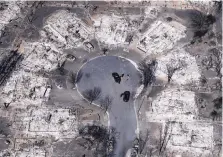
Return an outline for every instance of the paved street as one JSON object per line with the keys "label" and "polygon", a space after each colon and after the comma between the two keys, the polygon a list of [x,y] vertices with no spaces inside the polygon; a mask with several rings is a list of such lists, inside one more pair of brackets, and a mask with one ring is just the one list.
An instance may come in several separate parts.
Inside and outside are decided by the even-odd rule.
{"label": "paved street", "polygon": [[[99,57],[90,61],[81,67],[81,71],[83,75],[78,85],[78,89],[82,94],[87,90],[92,89],[95,87],[101,87],[101,94],[100,98],[92,103],[100,104],[100,100],[109,95],[112,99],[111,109],[109,111],[110,126],[116,127],[117,132],[119,132],[119,136],[117,140],[117,146],[115,152],[116,156],[119,157],[124,156],[127,150],[132,147],[132,142],[136,136],[135,130],[137,129],[137,123],[136,116],[134,108],[134,101],[133,97],[136,90],[139,85],[140,78],[140,74],[131,62],[123,58],[118,57],[114,56],[108,56],[104,57]],[[124,102],[122,97],[120,97],[121,93],[126,91],[130,91],[130,99],[128,102]],[[116,82],[112,76],[113,71],[120,75],[125,74],[121,79],[120,84]]]}

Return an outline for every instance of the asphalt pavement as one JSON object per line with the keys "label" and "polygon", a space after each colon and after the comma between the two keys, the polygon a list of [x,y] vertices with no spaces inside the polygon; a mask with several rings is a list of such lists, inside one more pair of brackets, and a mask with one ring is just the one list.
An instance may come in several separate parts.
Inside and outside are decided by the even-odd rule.
{"label": "asphalt pavement", "polygon": [[[115,151],[115,157],[124,157],[128,149],[132,147],[132,143],[136,137],[137,121],[134,106],[134,96],[138,87],[140,86],[140,74],[139,72],[132,63],[124,58],[119,57],[115,56],[102,56],[90,60],[81,67],[82,76],[80,80],[77,84],[78,91],[82,94],[88,90],[92,89],[95,87],[101,88],[101,94],[99,98],[92,103],[100,105],[101,99],[107,96],[111,97],[112,99],[111,107],[108,111],[109,115],[109,125],[116,128],[116,130],[119,134],[118,133],[117,143]],[[122,99],[124,98],[120,95],[126,91],[130,91],[130,96],[127,102]],[[117,73],[121,78],[120,82],[115,81],[114,77],[113,77],[112,73]]]}

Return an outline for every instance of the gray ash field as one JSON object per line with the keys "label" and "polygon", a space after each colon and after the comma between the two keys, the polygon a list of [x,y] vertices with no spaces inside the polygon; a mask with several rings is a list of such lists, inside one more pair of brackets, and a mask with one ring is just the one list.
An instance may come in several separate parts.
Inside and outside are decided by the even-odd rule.
{"label": "gray ash field", "polygon": [[217,1],[102,1],[76,1],[72,2],[48,1],[25,1],[7,2],[0,2],[0,146],[0,157],[221,157],[222,153],[222,1]]}

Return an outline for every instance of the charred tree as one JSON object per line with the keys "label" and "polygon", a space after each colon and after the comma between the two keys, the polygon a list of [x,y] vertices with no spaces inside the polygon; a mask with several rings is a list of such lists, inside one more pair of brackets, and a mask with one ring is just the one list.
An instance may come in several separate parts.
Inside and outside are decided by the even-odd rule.
{"label": "charred tree", "polygon": [[218,97],[220,98],[217,98],[213,100],[214,106],[216,109],[221,109],[222,107],[222,97]]}
{"label": "charred tree", "polygon": [[138,64],[139,68],[139,69],[141,72],[143,76],[143,83],[144,87],[148,87],[147,86],[152,84],[152,83],[155,79],[155,73],[154,75],[156,68],[157,62],[158,61],[154,60],[150,63],[146,63],[146,61],[142,61],[142,62]]}
{"label": "charred tree", "polygon": [[78,83],[81,79],[83,75],[83,72],[80,70],[79,70],[76,76],[76,81],[74,82]]}
{"label": "charred tree", "polygon": [[65,61],[61,64],[58,64],[57,66],[57,70],[58,74],[63,76],[66,75],[66,70],[64,69]]}
{"label": "charred tree", "polygon": [[76,83],[78,83],[82,77],[83,75],[82,71],[77,72],[79,73],[71,72],[68,76],[68,82],[72,84],[74,88],[76,85]]}
{"label": "charred tree", "polygon": [[175,72],[176,71],[180,68],[176,67],[171,67],[170,65],[166,65],[167,69],[167,70],[168,84],[170,82],[172,77]]}
{"label": "charred tree", "polygon": [[216,20],[214,16],[210,14],[209,15],[205,15],[205,14],[199,11],[196,11],[192,13],[191,12],[190,17],[189,15],[191,21],[190,22],[190,27],[194,33],[194,38],[200,38],[204,36],[209,30],[212,25]]}
{"label": "charred tree", "polygon": [[139,148],[138,153],[141,154],[142,154],[144,149],[145,149],[146,143],[148,142],[149,138],[149,132],[147,129],[146,134],[144,138],[141,133],[139,136],[139,140],[138,138],[139,144]]}
{"label": "charred tree", "polygon": [[213,122],[218,116],[218,114],[216,110],[214,110],[210,113],[210,117],[211,115]]}
{"label": "charred tree", "polygon": [[101,99],[100,104],[101,107],[104,111],[105,112],[109,110],[111,106],[113,99],[113,98],[107,95],[107,97],[106,95],[104,99]]}
{"label": "charred tree", "polygon": [[213,65],[218,76],[221,77],[222,77],[221,69],[222,67],[222,55],[221,51],[217,50],[219,49],[214,48],[212,49],[210,49],[209,52],[211,53],[211,57],[212,59]]}
{"label": "charred tree", "polygon": [[94,89],[87,90],[83,92],[83,96],[90,102],[91,105],[93,101],[98,100],[101,94],[101,88],[97,87],[92,88]]}
{"label": "charred tree", "polygon": [[23,56],[16,51],[11,51],[9,55],[4,58],[3,59],[0,64],[0,86],[4,84],[5,82],[10,76],[16,67],[16,65],[17,65],[22,61],[23,57]]}
{"label": "charred tree", "polygon": [[74,87],[76,83],[76,73],[72,72],[71,72],[68,77],[68,80],[73,86]]}
{"label": "charred tree", "polygon": [[166,149],[166,147],[171,137],[172,131],[172,125],[170,121],[168,121],[165,125],[163,135],[162,132],[161,128],[160,130],[160,139],[158,147],[159,155],[161,155],[165,153]]}

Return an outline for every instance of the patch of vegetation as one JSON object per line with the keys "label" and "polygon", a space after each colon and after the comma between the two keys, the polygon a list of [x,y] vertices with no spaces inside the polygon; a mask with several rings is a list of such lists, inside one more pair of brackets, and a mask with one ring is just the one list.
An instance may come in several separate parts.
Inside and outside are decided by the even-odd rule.
{"label": "patch of vegetation", "polygon": [[93,156],[98,157],[98,156],[103,157],[112,157],[113,155],[114,149],[116,145],[116,135],[117,133],[114,128],[108,129],[107,128],[103,126],[93,125],[86,125],[88,126],[81,127],[79,130],[79,134],[82,138],[86,139],[91,146],[95,146],[95,150]]}

